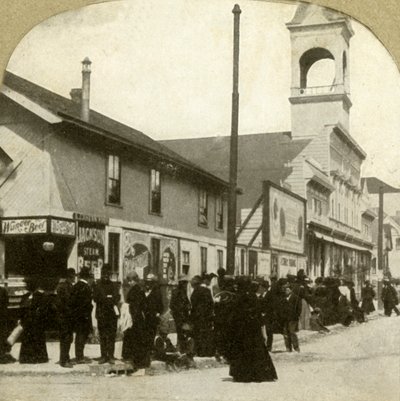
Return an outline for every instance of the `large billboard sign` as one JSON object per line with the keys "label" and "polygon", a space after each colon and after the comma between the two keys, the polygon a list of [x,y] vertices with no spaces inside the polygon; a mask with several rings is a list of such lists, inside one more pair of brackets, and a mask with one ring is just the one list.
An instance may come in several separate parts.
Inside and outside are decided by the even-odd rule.
{"label": "large billboard sign", "polygon": [[263,248],[272,249],[299,254],[305,254],[305,248],[306,212],[306,200],[291,192],[268,181],[264,185],[263,236],[262,240],[263,244]]}

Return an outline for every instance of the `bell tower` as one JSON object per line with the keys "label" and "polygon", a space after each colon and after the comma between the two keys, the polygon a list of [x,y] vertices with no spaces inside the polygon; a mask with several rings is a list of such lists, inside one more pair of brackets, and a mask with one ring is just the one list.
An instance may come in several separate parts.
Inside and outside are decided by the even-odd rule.
{"label": "bell tower", "polygon": [[340,13],[313,4],[300,4],[297,9],[292,21],[286,24],[290,32],[291,44],[291,64],[292,68],[291,93],[289,100],[291,104],[292,132],[292,137],[312,137],[318,135],[326,124],[340,124],[345,130],[349,131],[349,114],[352,104],[350,98],[349,71],[349,42],[354,33],[348,18]]}

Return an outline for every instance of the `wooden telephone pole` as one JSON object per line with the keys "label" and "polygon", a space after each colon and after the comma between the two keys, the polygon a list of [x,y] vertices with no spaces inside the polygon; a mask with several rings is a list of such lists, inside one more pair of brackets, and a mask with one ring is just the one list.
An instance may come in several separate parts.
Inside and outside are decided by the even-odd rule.
{"label": "wooden telephone pole", "polygon": [[236,233],[237,191],[237,175],[238,153],[238,125],[239,103],[239,94],[238,90],[239,76],[239,45],[240,23],[240,18],[241,10],[238,4],[236,4],[232,11],[234,15],[234,26],[233,67],[233,81],[232,104],[231,130],[230,149],[230,172],[229,181],[230,185],[229,189],[228,208],[227,248],[227,273],[233,275],[235,270],[235,251]]}

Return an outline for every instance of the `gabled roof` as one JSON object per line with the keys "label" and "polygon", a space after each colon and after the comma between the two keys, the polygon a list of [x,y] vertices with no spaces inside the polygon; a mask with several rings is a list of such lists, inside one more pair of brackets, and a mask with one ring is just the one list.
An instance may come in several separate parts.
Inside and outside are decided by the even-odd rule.
{"label": "gabled roof", "polygon": [[362,178],[361,179],[361,184],[362,186],[366,185],[368,190],[368,193],[373,194],[378,194],[381,187],[383,189],[383,193],[399,193],[400,189],[398,188],[392,187],[391,185],[387,184],[381,180],[376,177],[364,177]]}
{"label": "gabled roof", "polygon": [[59,95],[14,74],[6,70],[3,83],[7,87],[29,99],[55,115],[61,117],[62,121],[78,125],[93,132],[100,132],[104,135],[108,135],[111,140],[119,140],[134,147],[151,154],[155,157],[164,160],[171,161],[202,176],[223,186],[227,186],[227,183],[209,173],[206,169],[201,168],[169,148],[154,140],[140,131],[121,123],[93,110],[90,110],[90,119],[88,123],[81,119],[79,105],[71,100]]}
{"label": "gabled roof", "polygon": [[290,22],[286,24],[289,30],[294,30],[303,27],[310,26],[308,27],[317,26],[327,24],[336,24],[340,23],[344,25],[347,29],[347,35],[349,39],[354,33],[351,25],[350,20],[347,16],[337,11],[314,4],[300,3],[297,8],[295,14],[293,18]]}
{"label": "gabled roof", "polygon": [[[240,135],[238,141],[238,186],[244,190],[244,194],[238,197],[239,208],[251,207],[258,198],[262,188],[262,181],[269,180],[279,185],[288,177],[292,170],[289,164],[306,146],[311,139],[292,140],[290,132],[267,133],[246,135]],[[206,169],[222,179],[229,180],[230,136],[216,136],[214,137],[168,140],[160,142],[183,156],[190,157],[193,162]]]}
{"label": "gabled roof", "polygon": [[290,22],[290,24],[302,24],[313,21],[313,23],[320,23],[329,22],[348,19],[345,15],[331,9],[312,4],[300,3],[297,8],[295,14],[293,18]]}
{"label": "gabled roof", "polygon": [[[274,133],[268,133],[244,135],[240,135],[238,141],[238,174],[245,171],[259,172],[263,177],[274,182],[278,182],[285,179],[290,171],[286,164],[294,159],[304,148],[311,140],[292,140],[289,132],[276,132]],[[229,179],[230,136],[214,136],[216,137],[195,138],[191,138],[159,141],[181,155],[190,155],[191,160],[200,166],[205,167],[211,172],[224,179]]]}

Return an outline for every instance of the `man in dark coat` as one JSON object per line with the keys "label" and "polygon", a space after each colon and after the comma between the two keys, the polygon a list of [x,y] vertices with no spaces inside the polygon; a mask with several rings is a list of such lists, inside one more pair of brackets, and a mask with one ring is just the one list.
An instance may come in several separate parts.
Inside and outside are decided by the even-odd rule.
{"label": "man in dark coat", "polygon": [[93,299],[96,304],[96,316],[98,327],[100,343],[101,357],[98,364],[111,363],[115,362],[114,354],[117,327],[117,323],[119,315],[118,304],[120,297],[117,289],[115,285],[110,279],[110,268],[108,264],[104,264],[102,269],[100,281],[96,285],[94,289]]}
{"label": "man in dark coat", "polygon": [[147,364],[147,339],[145,315],[146,309],[146,296],[139,284],[139,278],[136,272],[130,272],[127,278],[131,287],[127,295],[127,302],[129,305],[129,310],[132,320],[132,326],[126,331],[129,338],[128,344],[128,348],[126,352],[129,358],[133,363],[136,376],[137,375],[142,375]]}
{"label": "man in dark coat", "polygon": [[192,306],[190,319],[193,327],[193,335],[195,347],[195,351],[197,355],[202,357],[215,355],[215,345],[213,329],[213,307],[214,309],[213,299],[210,291],[208,288],[202,287],[202,280],[200,276],[194,276],[191,281],[191,285],[193,289],[190,301]]}
{"label": "man in dark coat", "polygon": [[160,317],[163,311],[163,306],[161,290],[158,284],[157,277],[153,274],[148,274],[145,280],[146,309],[145,314],[146,325],[147,341],[147,362],[146,364],[149,368],[151,360],[151,353],[153,349],[158,326],[160,322]]}
{"label": "man in dark coat", "polygon": [[371,285],[369,280],[365,280],[365,286],[362,288],[361,293],[362,304],[361,308],[363,309],[364,313],[368,314],[374,311],[375,311],[375,307],[373,303],[374,297],[375,299],[376,294],[373,288]]}
{"label": "man in dark coat", "polygon": [[188,356],[192,360],[194,351],[192,344],[192,326],[190,320],[190,311],[191,307],[187,292],[189,279],[184,275],[180,275],[178,278],[178,287],[173,290],[171,296],[171,301],[169,305],[173,319],[174,318],[176,330],[178,348],[180,353]]}
{"label": "man in dark coat", "polygon": [[177,335],[177,345],[181,354],[185,354],[192,359],[193,356],[193,350],[189,347],[192,329],[190,321],[190,315],[191,305],[187,294],[188,284],[188,278],[184,275],[180,275],[178,278],[178,286],[172,292],[170,306],[171,313],[175,323]]}
{"label": "man in dark coat", "polygon": [[76,334],[75,341],[75,355],[77,364],[81,364],[88,361],[84,356],[84,348],[88,338],[93,328],[91,315],[93,306],[92,303],[92,290],[91,286],[93,281],[93,277],[88,268],[83,267],[79,274],[79,280],[73,287],[71,293],[71,311],[73,322],[73,329]]}
{"label": "man in dark coat", "polygon": [[302,305],[301,300],[298,296],[294,294],[289,284],[284,287],[286,298],[282,298],[281,308],[282,308],[281,312],[283,313],[284,323],[283,332],[286,349],[288,352],[292,352],[293,349],[298,352],[300,351],[299,346],[298,337],[297,339],[298,324],[301,312]]}
{"label": "man in dark coat", "polygon": [[267,338],[267,350],[271,353],[273,342],[273,337],[274,331],[281,331],[277,327],[276,307],[278,294],[279,288],[276,284],[271,289],[267,280],[260,281],[260,289],[261,293],[259,296],[260,303],[263,320],[265,326]]}
{"label": "man in dark coat", "polygon": [[71,294],[76,273],[72,267],[66,270],[65,278],[61,278],[56,289],[57,299],[57,307],[59,326],[60,356],[60,366],[67,368],[72,368],[73,366],[70,360],[69,352],[73,339],[73,324],[70,300]]}
{"label": "man in dark coat", "polygon": [[398,296],[396,290],[391,284],[389,279],[384,279],[383,282],[383,286],[381,298],[384,304],[384,312],[387,317],[391,316],[393,309],[397,315],[398,317],[400,314],[400,312],[396,306],[399,302],[398,300]]}

